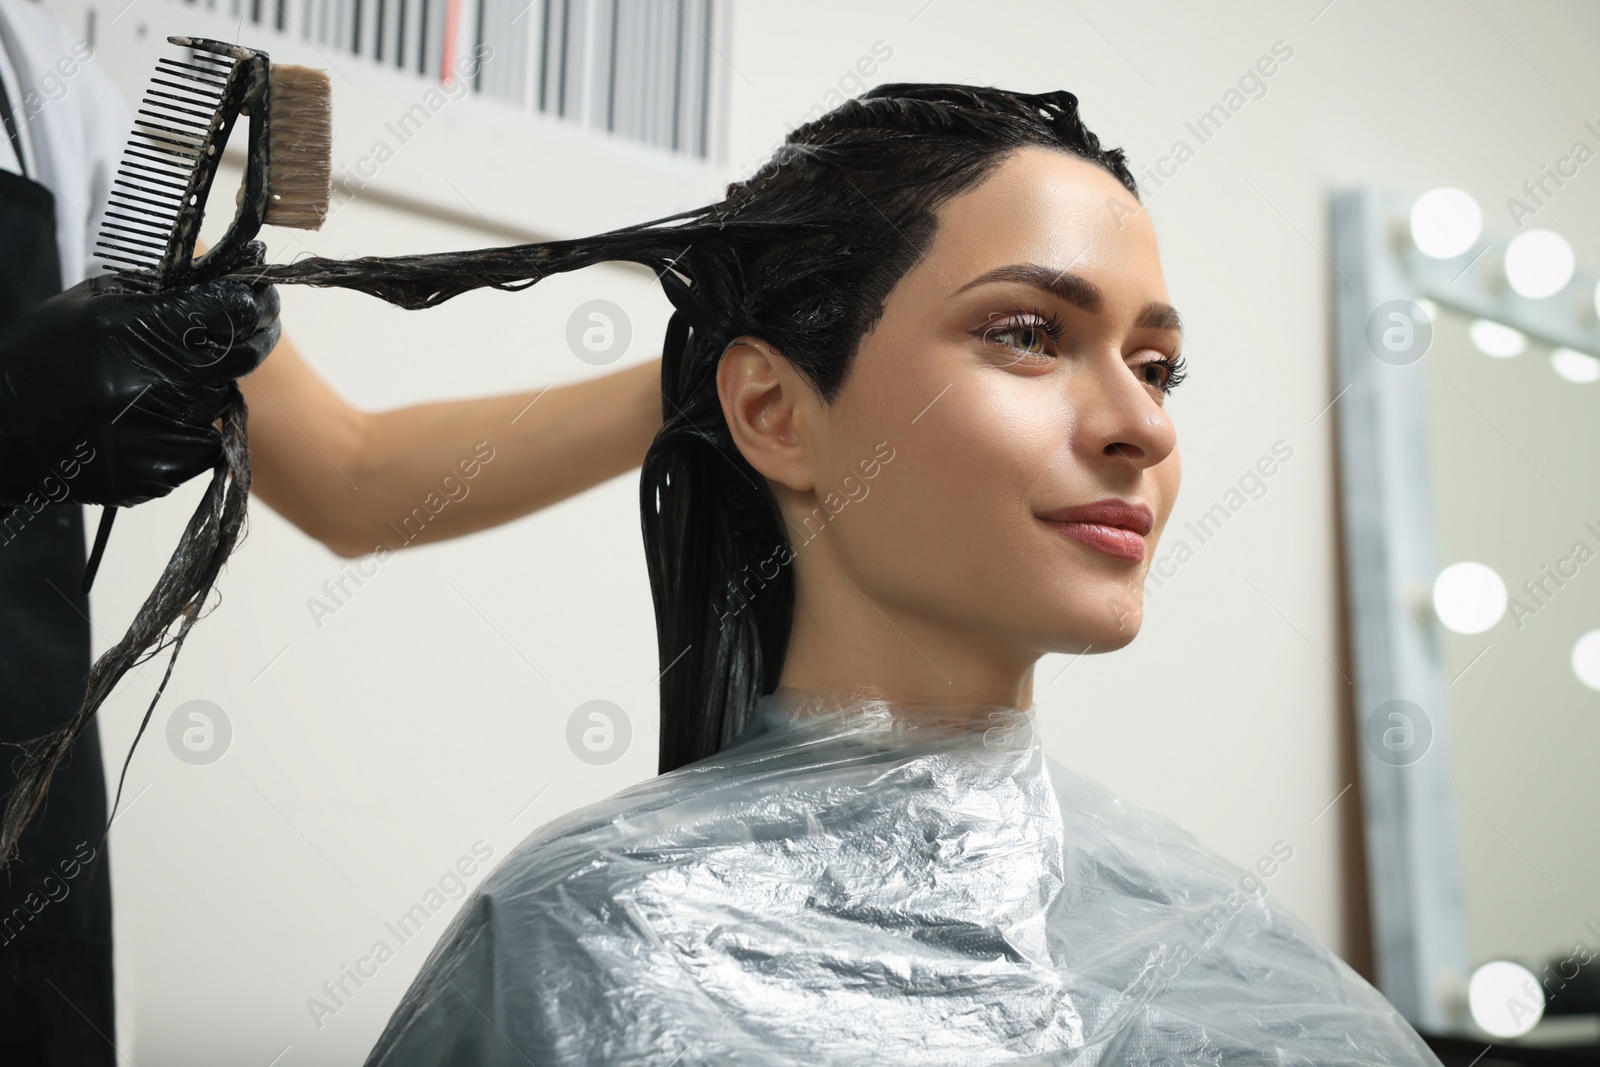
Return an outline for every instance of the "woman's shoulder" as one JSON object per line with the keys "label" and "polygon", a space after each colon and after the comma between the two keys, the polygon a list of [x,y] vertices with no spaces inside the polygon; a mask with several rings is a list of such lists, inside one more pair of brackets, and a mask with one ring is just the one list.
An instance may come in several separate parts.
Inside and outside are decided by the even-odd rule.
{"label": "woman's shoulder", "polygon": [[1245,870],[1202,843],[1179,819],[1129,801],[1088,775],[1073,769],[1046,754],[1043,761],[1062,810],[1069,842],[1111,837],[1127,847],[1143,852],[1156,849],[1183,868],[1207,875],[1231,878]]}
{"label": "woman's shoulder", "polygon": [[887,764],[917,763],[916,752],[882,751],[855,745],[847,737],[819,736],[801,744],[795,731],[749,731],[717,753],[634,784],[596,802],[572,810],[540,826],[511,851],[483,885],[490,891],[515,885],[519,897],[578,878],[597,888],[603,881],[670,864],[674,856],[736,850],[754,840],[809,835],[818,826],[806,813],[839,804],[846,796],[889,800],[891,791],[872,784]]}
{"label": "woman's shoulder", "polygon": [[518,883],[519,894],[576,876],[594,877],[638,849],[648,850],[680,830],[700,813],[726,806],[732,798],[745,792],[744,784],[734,785],[730,772],[738,763],[737,754],[726,752],[632,784],[600,800],[567,811],[536,828],[513,849],[483,883],[486,888],[510,882]]}
{"label": "woman's shoulder", "polygon": [[1119,886],[1126,897],[1122,911],[1132,921],[1143,911],[1179,909],[1191,915],[1230,914],[1248,906],[1270,913],[1273,920],[1297,938],[1315,943],[1315,936],[1300,919],[1270,899],[1278,875],[1295,858],[1294,844],[1284,839],[1273,841],[1246,868],[1203,844],[1176,819],[1132,803],[1095,780],[1046,755],[1045,764],[1061,810],[1063,851],[1068,870],[1076,872],[1075,883]]}
{"label": "woman's shoulder", "polygon": [[664,957],[661,947],[702,937],[696,905],[729,898],[730,872],[749,872],[754,837],[764,834],[760,795],[782,789],[782,775],[752,773],[740,752],[724,753],[627,787],[605,799],[571,810],[538,828],[507,854],[474,891],[431,952],[366,1062],[373,1067],[448,1062],[590,1062],[587,1055],[610,1040],[602,1035],[646,1025],[639,1013],[659,1009],[667,1014],[650,1024],[670,1029],[677,1014],[690,1009],[677,998],[694,994],[674,967],[657,988],[653,969]]}

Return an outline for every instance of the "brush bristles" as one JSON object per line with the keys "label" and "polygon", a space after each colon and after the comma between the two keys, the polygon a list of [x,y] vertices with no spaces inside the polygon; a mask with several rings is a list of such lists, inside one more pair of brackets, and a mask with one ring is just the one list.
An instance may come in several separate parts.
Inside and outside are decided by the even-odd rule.
{"label": "brush bristles", "polygon": [[320,229],[331,206],[331,149],[332,129],[330,80],[325,70],[275,63],[270,65],[269,82],[270,119],[269,132],[268,205],[264,221],[273,225],[312,230]]}

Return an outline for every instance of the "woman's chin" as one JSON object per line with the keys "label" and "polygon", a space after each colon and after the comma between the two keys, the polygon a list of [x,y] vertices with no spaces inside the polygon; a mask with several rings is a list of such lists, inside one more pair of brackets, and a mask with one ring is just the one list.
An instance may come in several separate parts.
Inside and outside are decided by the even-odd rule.
{"label": "woman's chin", "polygon": [[1048,651],[1074,654],[1115,651],[1128,645],[1138,634],[1142,624],[1143,608],[1142,599],[1123,595],[1106,597],[1101,607],[1085,611],[1082,603],[1073,604],[1043,643]]}

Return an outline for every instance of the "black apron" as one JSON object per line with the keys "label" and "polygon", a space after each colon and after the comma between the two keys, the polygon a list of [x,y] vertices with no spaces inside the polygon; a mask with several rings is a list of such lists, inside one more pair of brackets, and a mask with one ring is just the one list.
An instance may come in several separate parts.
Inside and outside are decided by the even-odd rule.
{"label": "black apron", "polygon": [[[106,795],[97,725],[92,721],[53,780],[45,806],[21,838],[19,858],[0,874],[0,1059],[7,1064],[115,1064],[109,864],[101,840],[106,824]],[[59,727],[80,705],[90,661],[88,598],[81,590],[85,561],[83,506],[64,504],[17,510],[0,536],[0,741],[15,742],[39,736]],[[21,175],[0,170],[0,328],[25,315],[62,288],[53,196],[47,188]],[[0,748],[0,796],[12,790],[17,749]],[[11,117],[0,84],[0,116]]]}

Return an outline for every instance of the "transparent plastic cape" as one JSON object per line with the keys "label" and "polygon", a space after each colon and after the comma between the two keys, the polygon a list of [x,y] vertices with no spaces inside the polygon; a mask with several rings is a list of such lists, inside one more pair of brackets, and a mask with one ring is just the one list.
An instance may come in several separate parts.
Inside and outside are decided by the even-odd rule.
{"label": "transparent plastic cape", "polygon": [[542,826],[510,853],[463,906],[397,1008],[367,1061],[373,1067],[458,1065],[931,1064],[1437,1065],[1439,1061],[1385,999],[1265,893],[1261,880],[1205,849],[1172,821],[1133,807],[1043,753],[1036,711],[1001,707],[914,709],[785,688],[761,700],[747,729],[719,754],[650,780]]}

